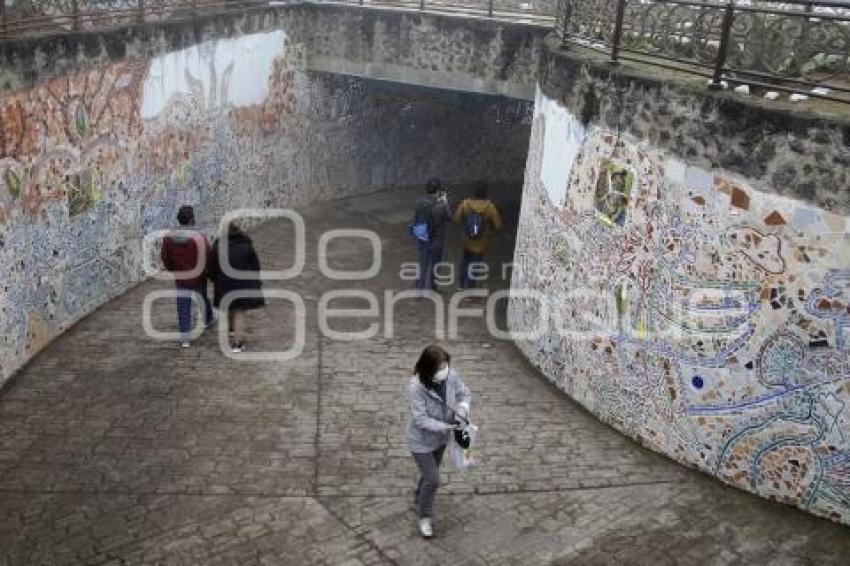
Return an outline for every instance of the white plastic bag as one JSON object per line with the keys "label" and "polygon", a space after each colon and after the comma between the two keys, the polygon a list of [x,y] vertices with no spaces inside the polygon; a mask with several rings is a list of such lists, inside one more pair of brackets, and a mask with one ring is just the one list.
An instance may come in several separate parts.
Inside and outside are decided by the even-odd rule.
{"label": "white plastic bag", "polygon": [[470,435],[470,443],[469,448],[465,449],[458,445],[454,437],[454,433],[451,433],[448,448],[454,468],[458,470],[464,470],[476,466],[477,463],[474,457],[474,452],[476,447],[478,427],[471,423],[462,425],[464,430]]}

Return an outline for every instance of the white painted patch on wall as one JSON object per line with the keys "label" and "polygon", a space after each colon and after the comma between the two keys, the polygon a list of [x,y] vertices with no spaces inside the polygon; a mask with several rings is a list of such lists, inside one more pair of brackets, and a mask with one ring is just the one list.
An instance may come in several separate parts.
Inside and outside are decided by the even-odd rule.
{"label": "white painted patch on wall", "polygon": [[202,108],[207,110],[229,105],[241,107],[263,103],[268,96],[270,78],[274,60],[284,54],[285,33],[281,30],[249,35],[236,38],[207,41],[179,51],[171,52],[153,59],[144,82],[140,116],[145,120],[159,116],[171,100],[189,95],[199,98],[197,102]]}
{"label": "white painted patch on wall", "polygon": [[543,114],[545,127],[541,177],[550,199],[556,207],[564,206],[567,186],[573,165],[586,137],[586,129],[574,116],[556,102],[543,95],[539,89],[536,97],[535,114]]}
{"label": "white painted patch on wall", "polygon": [[533,111],[533,117],[536,118],[541,114],[544,104],[548,99],[544,96],[538,84],[536,87],[535,99],[535,103]]}

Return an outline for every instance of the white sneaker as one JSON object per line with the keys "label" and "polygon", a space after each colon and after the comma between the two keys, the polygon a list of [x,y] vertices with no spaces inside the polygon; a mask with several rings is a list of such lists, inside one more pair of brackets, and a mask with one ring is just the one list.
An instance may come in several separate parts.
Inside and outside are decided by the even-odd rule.
{"label": "white sneaker", "polygon": [[181,344],[181,348],[186,349],[190,347],[190,342],[182,342]]}
{"label": "white sneaker", "polygon": [[431,518],[421,518],[419,524],[419,528],[421,535],[425,538],[429,538],[433,537],[433,529],[432,522]]}

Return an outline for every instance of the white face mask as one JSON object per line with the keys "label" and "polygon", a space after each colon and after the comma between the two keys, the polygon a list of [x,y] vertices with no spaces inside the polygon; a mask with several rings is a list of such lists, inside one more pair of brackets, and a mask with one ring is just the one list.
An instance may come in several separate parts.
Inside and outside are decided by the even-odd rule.
{"label": "white face mask", "polygon": [[446,380],[448,376],[450,371],[448,366],[446,366],[437,371],[434,376],[434,380],[436,383],[440,383]]}

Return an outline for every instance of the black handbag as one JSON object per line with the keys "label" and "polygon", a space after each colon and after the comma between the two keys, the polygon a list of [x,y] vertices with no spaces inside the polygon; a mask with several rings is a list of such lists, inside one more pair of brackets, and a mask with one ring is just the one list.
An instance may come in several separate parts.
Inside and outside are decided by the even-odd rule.
{"label": "black handbag", "polygon": [[442,405],[450,410],[455,416],[455,421],[458,426],[453,430],[455,442],[463,449],[468,449],[471,444],[471,437],[466,429],[459,425],[469,425],[470,421],[459,414],[456,409],[450,405],[438,395],[428,390],[428,394],[433,398],[439,401]]}
{"label": "black handbag", "polygon": [[471,438],[467,430],[463,428],[456,428],[454,431],[454,436],[455,442],[462,448],[467,450],[470,446],[471,442]]}

